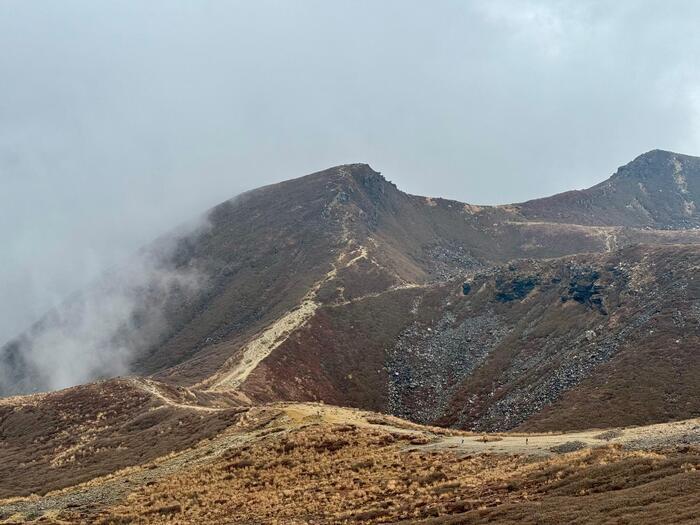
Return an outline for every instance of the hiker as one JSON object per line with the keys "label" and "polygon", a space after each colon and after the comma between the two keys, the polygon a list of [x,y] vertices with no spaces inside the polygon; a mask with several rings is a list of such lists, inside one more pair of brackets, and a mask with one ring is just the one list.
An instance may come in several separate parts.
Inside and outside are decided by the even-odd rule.
{"label": "hiker", "polygon": [[526,438],[526,445],[528,445],[529,439],[530,438]]}

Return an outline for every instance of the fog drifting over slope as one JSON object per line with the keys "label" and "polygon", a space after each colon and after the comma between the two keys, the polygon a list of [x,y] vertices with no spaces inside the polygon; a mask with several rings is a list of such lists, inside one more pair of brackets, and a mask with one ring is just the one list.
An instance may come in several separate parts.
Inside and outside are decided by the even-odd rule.
{"label": "fog drifting over slope", "polygon": [[405,1],[197,2],[168,1],[95,3],[86,1],[34,2],[10,0],[0,4],[0,173],[3,201],[0,212],[0,342],[17,335],[48,310],[93,281],[106,269],[120,266],[140,245],[240,191],[346,162],[368,162],[403,190],[479,203],[519,201],[595,183],[643,151],[658,148],[700,154],[698,115],[700,96],[697,67],[699,6],[695,2],[497,1],[409,2]]}
{"label": "fog drifting over slope", "polygon": [[86,382],[98,378],[128,374],[131,360],[157,342],[167,327],[166,311],[185,301],[193,300],[207,285],[207,276],[201,269],[187,264],[177,264],[177,251],[180,240],[207,232],[210,225],[203,219],[179,227],[177,233],[160,239],[148,248],[131,256],[118,267],[105,272],[96,280],[85,285],[84,289],[68,298],[44,316],[15,342],[0,348],[0,395],[58,389]]}

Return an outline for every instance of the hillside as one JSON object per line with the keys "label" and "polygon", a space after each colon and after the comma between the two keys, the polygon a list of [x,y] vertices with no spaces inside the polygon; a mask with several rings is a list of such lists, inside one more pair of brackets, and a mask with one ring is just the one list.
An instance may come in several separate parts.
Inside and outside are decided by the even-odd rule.
{"label": "hillside", "polygon": [[479,430],[504,430],[521,425],[536,430],[570,429],[621,424],[642,424],[700,415],[700,387],[697,377],[700,319],[696,308],[700,290],[700,248],[692,245],[656,246],[641,245],[600,255],[580,255],[543,261],[523,260],[472,275],[467,283],[469,291],[465,296],[462,281],[397,290],[347,303],[326,306],[255,369],[240,389],[252,398],[269,401],[277,399],[322,400],[329,403],[366,407],[419,421]]}
{"label": "hillside", "polygon": [[696,228],[700,226],[700,218],[696,211],[696,200],[700,190],[700,158],[659,150],[653,150],[638,157],[628,164],[619,168],[608,180],[586,190],[568,192],[548,198],[534,200],[518,205],[518,209],[527,219],[592,225],[621,226],[668,229]]}
{"label": "hillside", "polygon": [[198,224],[178,229],[141,250],[132,260],[68,300],[0,350],[0,396],[0,423],[0,521],[56,523],[358,523],[606,523],[693,523],[700,509],[700,377],[700,226],[694,203],[700,195],[700,159],[654,150],[639,157],[595,187],[513,205],[483,206],[406,194],[365,164],[344,165],[249,192],[212,208]]}
{"label": "hillside", "polygon": [[[143,279],[129,289],[135,306],[127,320],[91,344],[128,355],[127,371],[198,391],[232,391],[247,403],[283,400],[322,401],[393,413],[427,423],[497,431],[524,425],[532,429],[581,428],[591,424],[641,424],[698,415],[698,383],[683,374],[697,364],[696,270],[700,230],[690,227],[697,216],[689,204],[700,191],[699,159],[654,150],[635,159],[605,182],[592,188],[517,205],[485,206],[407,195],[365,164],[346,165],[249,192],[208,211],[204,227],[164,237],[142,251],[158,269],[154,276],[178,276],[169,287]],[[41,367],[55,342],[86,322],[100,297],[134,274],[110,275],[2,349],[0,393],[9,394],[49,389],[52,367]],[[639,201],[653,221],[641,220]],[[95,366],[94,377],[111,375]]]}
{"label": "hillside", "polygon": [[[279,403],[260,407],[234,407],[226,396],[190,400],[153,382],[114,380],[47,395],[4,400],[0,407],[0,429],[4,435],[0,456],[3,472],[0,496],[0,519],[7,523],[188,523],[256,522],[263,523],[520,523],[565,522],[600,523],[612,513],[620,520],[644,524],[666,522],[693,523],[699,509],[700,419],[653,426],[569,433],[527,434],[476,434],[414,424],[391,416],[318,404]],[[49,434],[54,412],[64,421],[62,433]]]}

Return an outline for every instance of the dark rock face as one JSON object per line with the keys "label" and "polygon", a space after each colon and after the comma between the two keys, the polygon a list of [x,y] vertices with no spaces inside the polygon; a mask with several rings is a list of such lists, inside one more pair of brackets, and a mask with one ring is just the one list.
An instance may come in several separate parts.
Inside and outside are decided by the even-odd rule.
{"label": "dark rock face", "polygon": [[[548,261],[524,260],[478,273],[460,285],[463,299],[454,304],[449,297],[445,297],[442,317],[430,324],[415,322],[401,334],[396,345],[388,351],[389,409],[394,414],[425,423],[439,423],[480,431],[500,431],[514,428],[548,407],[594,374],[601,365],[610,362],[660,307],[656,302],[647,304],[614,330],[608,330],[600,314],[608,294],[617,296],[629,288],[631,270],[614,262],[597,264],[583,256],[567,261]],[[526,303],[521,302],[536,289],[539,293]],[[577,305],[571,309],[566,301]]]}
{"label": "dark rock face", "polygon": [[522,277],[517,277],[511,280],[504,280],[498,279],[496,283],[497,292],[495,298],[501,302],[506,302],[520,300],[526,297],[535,287],[539,282],[538,276],[524,276]]}
{"label": "dark rock face", "polygon": [[596,283],[600,276],[599,272],[592,270],[587,271],[582,270],[577,271],[569,283],[568,295],[562,296],[562,301],[565,302],[570,299],[575,301],[580,304],[589,305],[595,308],[603,314],[607,316],[607,311],[605,307],[602,292],[603,286]]}
{"label": "dark rock face", "polygon": [[[638,247],[604,257],[582,256],[554,265],[539,263],[538,270],[542,283],[539,293],[522,308],[518,302],[506,302],[498,311],[502,320],[515,324],[510,336],[490,353],[484,364],[474,371],[453,403],[455,414],[444,422],[476,430],[501,430],[525,425],[529,428],[538,428],[536,421],[542,417],[552,429],[574,424],[578,428],[608,425],[620,420],[631,421],[667,420],[669,411],[690,414],[687,403],[696,404],[683,394],[665,395],[664,391],[676,389],[667,382],[674,374],[687,378],[677,384],[679,389],[700,388],[700,384],[686,373],[683,364],[697,361],[696,346],[700,332],[700,310],[697,306],[700,296],[700,281],[692,274],[700,254],[695,247],[652,248]],[[473,293],[463,301],[474,301],[477,295]],[[599,409],[602,404],[615,415]],[[683,409],[677,400],[681,397],[685,400]],[[560,295],[568,298],[564,303],[558,299]],[[567,413],[573,410],[579,415],[574,417]],[[531,275],[525,267],[520,273]],[[603,307],[608,314],[601,317]],[[624,406],[635,407],[626,412]]]}
{"label": "dark rock face", "polygon": [[380,172],[375,172],[366,165],[366,169],[357,170],[353,173],[365,189],[368,195],[373,201],[378,202],[382,201],[384,199],[387,192],[387,186],[395,187],[393,184],[387,181],[381,176]]}

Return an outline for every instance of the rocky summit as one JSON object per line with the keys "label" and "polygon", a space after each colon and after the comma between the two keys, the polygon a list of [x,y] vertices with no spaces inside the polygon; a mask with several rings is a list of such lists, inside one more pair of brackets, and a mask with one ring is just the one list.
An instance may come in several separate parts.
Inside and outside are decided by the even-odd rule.
{"label": "rocky summit", "polygon": [[[0,520],[84,523],[595,523],[614,514],[621,523],[695,523],[700,512],[700,216],[700,158],[655,149],[638,157],[596,186],[522,203],[488,206],[406,194],[365,163],[344,165],[242,194],[209,210],[198,227],[159,238],[137,255],[156,272],[119,268],[64,303],[0,349],[0,473]],[[86,383],[55,391],[55,380],[47,363],[52,345],[67,338],[119,360],[124,373],[112,378],[104,361],[81,363]],[[90,330],[117,293],[127,295],[134,309],[108,329]]]}

